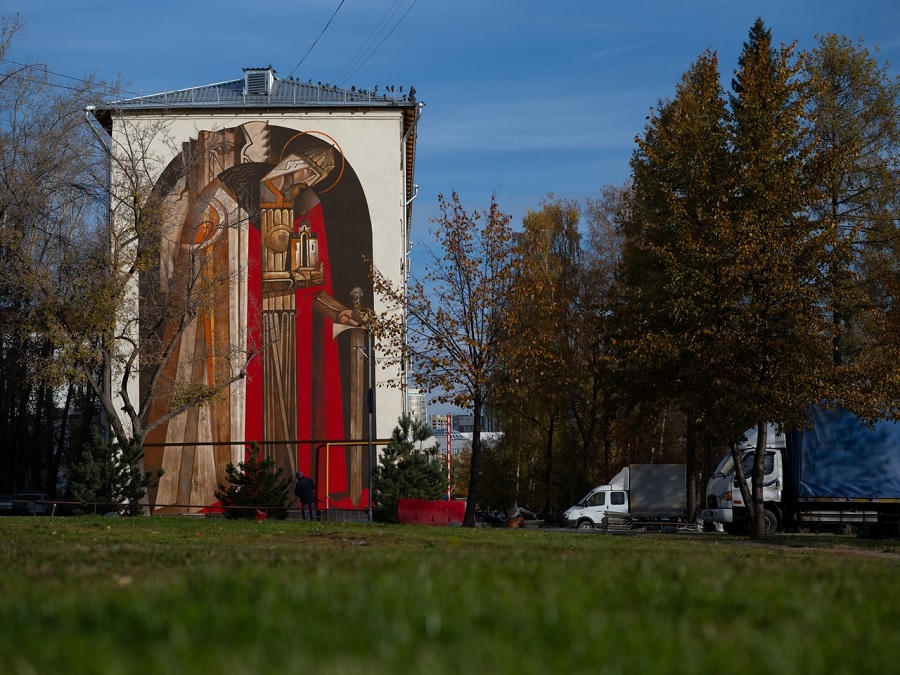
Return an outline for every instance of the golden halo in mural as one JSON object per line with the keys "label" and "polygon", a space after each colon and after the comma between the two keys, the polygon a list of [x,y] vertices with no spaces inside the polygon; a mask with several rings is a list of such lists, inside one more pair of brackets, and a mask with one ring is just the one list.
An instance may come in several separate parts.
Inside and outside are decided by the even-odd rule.
{"label": "golden halo in mural", "polygon": [[318,194],[323,194],[334,188],[340,181],[343,175],[346,165],[346,161],[342,149],[336,140],[331,136],[325,132],[313,130],[299,132],[290,138],[284,145],[282,149],[280,160],[284,159],[289,145],[295,140],[303,136],[321,136],[328,140],[332,146],[336,149],[341,159],[341,166],[337,176],[333,183],[329,187],[314,190]]}

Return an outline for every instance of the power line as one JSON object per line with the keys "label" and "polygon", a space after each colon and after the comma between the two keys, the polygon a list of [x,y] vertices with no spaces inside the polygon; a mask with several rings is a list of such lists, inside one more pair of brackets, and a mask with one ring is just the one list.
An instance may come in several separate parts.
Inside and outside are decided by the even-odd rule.
{"label": "power line", "polygon": [[79,87],[55,83],[27,76],[20,73],[14,73],[7,75],[11,78],[14,78],[22,81],[45,86],[67,90],[75,92],[84,93],[90,89],[86,87]]}
{"label": "power line", "polygon": [[[378,43],[365,54],[367,48],[379,35],[386,27],[388,23],[397,13],[405,0],[396,0],[392,6],[387,10],[381,20],[359,50],[353,56],[348,64],[343,68],[335,79],[337,85],[341,85],[351,77],[371,58],[402,22],[419,0],[413,0],[402,15]],[[360,61],[353,66],[358,57]]]}
{"label": "power line", "polygon": [[368,47],[382,29],[382,27],[398,9],[403,0],[394,0],[394,2],[381,18],[364,42],[357,50],[348,62],[334,79],[336,83],[340,83],[341,79],[356,60]]}
{"label": "power line", "polygon": [[3,62],[24,68],[40,70],[50,75],[54,75],[54,76],[75,81],[82,81],[82,78],[78,78],[54,72],[49,70],[45,64],[30,64],[18,62],[7,58],[1,58]]}
{"label": "power line", "polygon": [[86,86],[79,87],[67,85],[46,80],[41,80],[18,73],[8,73],[8,76],[17,78],[24,81],[78,92],[82,92],[89,88],[94,87],[107,90],[109,93],[128,94],[139,96],[139,93],[122,90],[116,88],[105,84],[97,83],[87,78],[81,78],[52,71],[44,64],[28,64],[19,62],[3,57],[0,61],[27,69],[40,71],[46,75],[81,83]]}
{"label": "power line", "polygon": [[340,0],[340,2],[327,23],[301,60],[290,73],[287,78],[289,78],[297,71],[328,28],[338,12],[343,5],[345,0]]}
{"label": "power line", "polygon": [[[342,75],[344,79],[340,82],[336,79],[337,85],[351,77],[372,57],[403,21],[415,5],[418,0],[413,0],[396,22],[388,29],[388,25],[400,10],[405,0],[395,0],[382,17],[367,39],[339,74],[339,79]],[[80,78],[54,72],[42,64],[25,64],[1,57],[0,61],[24,68],[28,68],[43,71],[45,74],[78,82],[85,82],[84,78]],[[330,26],[346,0],[341,0],[322,30],[299,62],[290,73],[288,77],[292,76],[301,66]],[[120,89],[107,85],[99,85],[111,93],[142,96],[143,93]],[[75,91],[80,89],[58,83],[44,82],[49,86]],[[38,82],[20,74],[11,74],[26,81]],[[380,38],[377,44],[373,43]]]}

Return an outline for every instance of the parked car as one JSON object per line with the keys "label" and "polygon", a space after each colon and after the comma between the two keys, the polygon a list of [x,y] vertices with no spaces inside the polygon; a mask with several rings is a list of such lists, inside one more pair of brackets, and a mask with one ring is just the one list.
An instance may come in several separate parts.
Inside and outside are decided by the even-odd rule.
{"label": "parked car", "polygon": [[4,516],[13,515],[14,511],[14,503],[12,495],[0,495],[0,516]]}
{"label": "parked car", "polygon": [[36,492],[26,492],[18,495],[16,507],[29,515],[49,515],[53,513],[55,504],[51,503],[49,494]]}

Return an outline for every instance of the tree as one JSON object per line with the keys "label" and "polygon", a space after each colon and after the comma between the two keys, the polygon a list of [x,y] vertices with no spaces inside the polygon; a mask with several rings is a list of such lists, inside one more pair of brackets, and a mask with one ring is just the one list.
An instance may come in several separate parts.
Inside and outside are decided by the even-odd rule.
{"label": "tree", "polygon": [[[187,179],[195,162],[189,153],[172,151],[166,124],[138,124],[111,105],[96,113],[110,131],[109,135],[86,122],[84,110],[99,99],[110,97],[115,88],[88,79],[58,88],[46,67],[35,64],[13,67],[0,78],[0,268],[0,370],[5,374],[0,392],[0,481],[45,486],[54,493],[66,453],[83,445],[90,425],[100,423],[96,410],[101,408],[119,448],[141,447],[147,433],[189,409],[209,404],[228,393],[228,385],[244,377],[247,363],[259,353],[261,345],[243,343],[203,354],[193,366],[210,370],[201,385],[172,375],[190,368],[183,355],[173,357],[181,340],[212,307],[220,306],[232,279],[242,272],[216,265],[215,245],[205,245],[204,234],[211,237],[205,218],[196,224],[195,245],[166,277],[160,273],[162,252],[171,248],[172,208],[164,189],[179,178]],[[0,33],[0,53],[5,53],[21,22],[4,19]],[[183,160],[160,179],[169,151]]]}
{"label": "tree", "polygon": [[[517,456],[528,449],[522,425],[533,429],[543,442],[538,450],[541,464],[542,502],[545,511],[550,509],[555,447],[557,442],[557,430],[568,422],[567,408],[573,388],[584,373],[571,367],[574,356],[572,337],[578,329],[575,309],[579,292],[583,289],[584,271],[579,223],[581,215],[580,205],[573,200],[557,200],[551,195],[541,201],[539,210],[527,210],[515,247],[517,262],[507,321],[507,339],[503,341],[496,385],[502,393],[496,405],[504,412],[505,423],[510,443],[515,444]],[[522,463],[519,457],[514,463],[500,463],[498,467],[519,473]],[[504,509],[519,500],[517,491],[503,505]]]}
{"label": "tree", "polygon": [[[573,441],[578,444],[583,479],[590,484],[568,482],[578,487],[578,493],[595,484],[598,476],[611,477],[608,464],[615,413],[616,390],[613,375],[616,365],[610,339],[610,296],[621,251],[621,240],[615,224],[625,215],[629,187],[608,185],[602,188],[599,197],[586,199],[582,209],[586,234],[578,288],[569,316],[567,341],[572,358],[568,368],[578,376],[570,392],[568,409],[573,429]],[[591,471],[592,458],[597,458],[596,464],[601,471]],[[561,507],[571,505],[571,497]]]}
{"label": "tree", "polygon": [[[227,303],[230,285],[243,271],[224,264],[214,242],[218,231],[211,218],[199,217],[183,226],[166,191],[179,180],[189,185],[195,161],[189,152],[172,152],[166,122],[148,124],[134,121],[113,106],[97,113],[99,119],[116,130],[107,137],[93,127],[109,172],[109,216],[101,237],[92,238],[81,252],[81,272],[43,293],[40,315],[43,331],[57,336],[57,359],[87,381],[100,401],[112,433],[120,445],[142,444],[148,433],[189,410],[214,404],[228,394],[230,385],[246,377],[247,366],[260,352],[263,345],[237,341],[194,355],[192,363],[179,348],[185,335],[204,328],[204,317]],[[164,255],[177,245],[172,233],[177,227],[197,245],[182,248],[180,258],[167,269]],[[217,229],[239,226],[239,218],[233,217]],[[181,162],[165,164],[171,153],[181,158]],[[200,378],[183,377],[193,370],[204,373]]]}
{"label": "tree", "polygon": [[627,205],[620,209],[624,244],[609,326],[617,357],[618,401],[619,417],[631,418],[633,410],[664,406],[671,400],[686,414],[689,494],[696,495],[695,440],[702,429],[714,436],[716,422],[730,411],[736,390],[729,377],[734,356],[729,328],[740,304],[726,297],[737,272],[725,264],[736,241],[730,235],[731,209],[737,194],[730,155],[726,105],[720,84],[717,54],[706,51],[683,76],[672,101],[661,101],[652,115],[632,160],[632,190],[626,195]]}
{"label": "tree", "polygon": [[[745,304],[738,326],[746,368],[744,382],[759,435],[753,470],[752,499],[747,500],[751,523],[751,537],[764,538],[763,474],[767,424],[771,419],[789,425],[806,423],[810,401],[835,399],[838,393],[832,365],[833,330],[823,303],[833,294],[831,290],[836,274],[847,265],[846,250],[831,219],[815,219],[809,214],[816,195],[814,182],[809,179],[807,129],[804,124],[805,94],[799,79],[791,45],[773,49],[770,31],[757,19],[741,55],[730,98],[733,118],[731,138],[741,193],[736,205],[735,231],[747,247],[738,250],[745,270],[737,287]],[[740,486],[745,499],[750,496],[744,484]]]}
{"label": "tree", "polygon": [[842,36],[826,35],[819,38],[817,47],[804,54],[803,77],[807,87],[811,151],[816,159],[814,176],[819,196],[812,208],[812,216],[836,225],[853,264],[835,271],[832,317],[835,332],[834,359],[836,367],[852,371],[856,386],[844,393],[844,404],[870,419],[893,414],[892,401],[897,399],[897,365],[900,361],[900,344],[897,339],[896,303],[900,262],[896,213],[898,206],[897,170],[900,165],[900,79],[891,77],[860,40],[857,44]]}
{"label": "tree", "polygon": [[155,475],[142,469],[142,451],[138,444],[131,444],[123,448],[116,443],[108,444],[94,427],[90,443],[84,446],[79,456],[70,463],[68,475],[68,488],[74,498],[82,503],[85,512],[99,505],[104,511],[111,510],[130,515],[139,515],[143,513],[142,503],[148,486],[162,475],[161,469]]}
{"label": "tree", "polygon": [[389,307],[403,310],[399,312],[386,311],[376,318],[373,329],[380,340],[389,347],[386,355],[388,363],[412,362],[417,386],[433,391],[440,391],[439,400],[470,409],[474,417],[470,479],[464,525],[474,527],[480,465],[482,416],[496,393],[500,346],[508,334],[505,322],[511,299],[513,274],[513,233],[509,225],[510,217],[502,213],[494,197],[486,211],[467,214],[455,192],[449,201],[439,196],[440,216],[434,221],[437,225],[435,236],[442,250],[441,256],[431,252],[429,271],[423,280],[415,280],[407,294],[373,269],[374,288]]}
{"label": "tree", "polygon": [[[546,512],[571,495],[554,495],[554,484],[559,483],[558,471],[566,473],[566,482],[582,493],[591,481],[598,446],[609,438],[610,411],[610,365],[607,332],[603,325],[607,295],[618,255],[618,241],[612,224],[617,210],[622,207],[622,190],[608,185],[598,198],[579,202],[545,197],[538,210],[528,210],[515,246],[516,272],[507,323],[507,338],[501,346],[502,359],[498,386],[503,390],[496,407],[505,413],[506,444],[515,444],[516,461],[509,465],[516,470],[516,485],[526,485],[523,466],[538,474],[533,477],[543,488],[539,503]],[[558,465],[556,456],[564,445],[576,445],[576,466]]]}
{"label": "tree", "polygon": [[229,485],[220,484],[214,495],[220,501],[227,518],[235,519],[251,519],[255,517],[257,510],[262,510],[267,516],[283,520],[287,515],[286,504],[288,500],[290,478],[283,477],[284,467],[276,467],[273,458],[265,457],[260,446],[254,442],[245,459],[236,466],[232,463],[228,463],[226,469],[226,478]]}
{"label": "tree", "polygon": [[433,435],[431,429],[422,422],[403,415],[398,421],[398,426],[394,428],[390,442],[385,448],[379,460],[380,466],[375,468],[374,484],[375,502],[380,510],[389,512],[396,517],[398,499],[414,499],[435,500],[446,494],[447,486],[447,478],[444,466],[440,463],[428,459],[437,453],[438,447],[424,449],[415,446]]}
{"label": "tree", "polygon": [[[544,485],[544,457],[540,454],[531,453],[516,434],[505,433],[502,437],[482,443],[481,492],[480,506],[483,511],[505,511],[522,506],[530,507],[535,504],[541,504],[549,487]],[[457,470],[464,468],[458,465]]]}
{"label": "tree", "polygon": [[470,481],[471,471],[471,449],[464,447],[459,453],[455,454],[451,457],[451,481],[453,488],[453,494],[458,497],[468,498],[468,486]]}
{"label": "tree", "polygon": [[[9,61],[12,65],[0,75],[0,383],[0,489],[6,491],[22,490],[27,486],[55,494],[69,452],[88,442],[90,426],[99,422],[95,397],[86,395],[80,378],[59,359],[60,337],[47,329],[42,319],[42,307],[49,294],[64,294],[68,280],[86,274],[92,268],[83,255],[84,242],[97,241],[105,181],[96,171],[95,157],[89,152],[91,135],[83,117],[83,107],[106,87],[91,76],[59,86],[44,64],[37,63],[20,64]],[[0,56],[5,56],[23,23],[16,17],[3,19],[0,29]]]}
{"label": "tree", "polygon": [[693,422],[714,422],[715,437],[735,442],[751,423],[760,429],[752,477],[752,496],[743,475],[740,481],[755,537],[764,537],[763,472],[766,423],[772,419],[786,425],[804,424],[810,401],[833,400],[840,392],[831,356],[832,330],[827,310],[836,272],[846,265],[845,251],[831,222],[810,217],[816,193],[810,174],[808,130],[805,124],[805,99],[791,45],[773,49],[770,31],[757,19],[743,48],[726,107],[720,94],[715,56],[706,53],[686,74],[672,102],[665,102],[649,124],[633,160],[635,194],[623,266],[625,288],[623,345],[638,356],[642,378],[651,391],[670,386]]}

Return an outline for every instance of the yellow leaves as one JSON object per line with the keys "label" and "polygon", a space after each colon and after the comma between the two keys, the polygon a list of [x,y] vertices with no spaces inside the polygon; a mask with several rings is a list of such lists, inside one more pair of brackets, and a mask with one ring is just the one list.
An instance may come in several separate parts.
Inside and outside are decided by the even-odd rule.
{"label": "yellow leaves", "polygon": [[222,385],[209,385],[197,382],[180,382],[177,385],[171,400],[170,406],[170,410],[174,411],[183,410],[197,405],[213,403],[217,401],[227,393],[225,389]]}
{"label": "yellow leaves", "polygon": [[503,325],[512,279],[515,275],[511,255],[514,237],[509,224],[511,218],[501,212],[494,199],[487,211],[467,213],[454,192],[449,200],[439,195],[440,218],[433,219],[437,226],[433,231],[441,250],[431,256],[425,278],[413,280],[405,298],[402,289],[392,284],[376,270],[371,271],[376,295],[397,313],[382,313],[372,322],[387,359],[395,363],[411,361],[414,376],[424,388],[451,392],[457,405],[466,404],[475,397],[484,398],[484,387],[489,386],[487,376],[497,359],[496,344]]}

